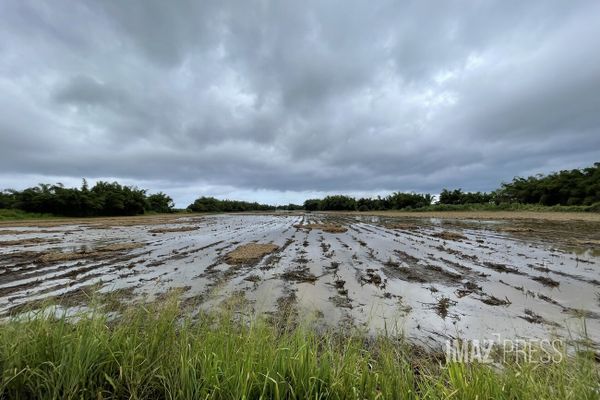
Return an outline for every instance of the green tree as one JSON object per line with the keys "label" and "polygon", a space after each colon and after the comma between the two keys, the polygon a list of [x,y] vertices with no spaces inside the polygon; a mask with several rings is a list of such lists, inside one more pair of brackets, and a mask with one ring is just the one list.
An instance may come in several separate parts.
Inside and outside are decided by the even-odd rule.
{"label": "green tree", "polygon": [[162,192],[161,192],[147,196],[148,208],[151,211],[161,213],[169,213],[173,211],[174,205],[172,198]]}

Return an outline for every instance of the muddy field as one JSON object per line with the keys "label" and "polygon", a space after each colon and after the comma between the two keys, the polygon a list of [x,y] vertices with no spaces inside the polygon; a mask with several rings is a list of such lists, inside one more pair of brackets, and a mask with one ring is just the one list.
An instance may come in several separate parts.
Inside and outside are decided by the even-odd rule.
{"label": "muddy field", "polygon": [[304,214],[220,215],[52,221],[5,224],[0,225],[0,314],[5,317],[25,311],[50,299],[57,299],[67,311],[81,309],[96,292],[125,303],[157,300],[178,289],[184,302],[194,309],[210,309],[223,304],[236,304],[246,312],[311,316],[330,326],[356,325],[372,331],[403,332],[413,340],[430,345],[442,344],[447,338],[484,339],[500,334],[502,338],[546,338],[556,335],[577,341],[584,325],[592,342],[600,344],[600,220],[536,219],[438,218],[434,215],[386,216]]}

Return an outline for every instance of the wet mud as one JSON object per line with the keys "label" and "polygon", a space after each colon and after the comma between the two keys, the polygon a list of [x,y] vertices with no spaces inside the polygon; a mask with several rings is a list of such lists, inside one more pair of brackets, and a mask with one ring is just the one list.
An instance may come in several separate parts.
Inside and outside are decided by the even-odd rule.
{"label": "wet mud", "polygon": [[142,219],[99,219],[88,221],[43,222],[38,226],[5,223],[0,228],[0,314],[6,318],[55,299],[64,303],[64,307],[84,307],[96,296],[110,300],[114,310],[119,304],[160,300],[176,290],[184,303],[192,305],[198,312],[220,306],[249,308],[280,321],[310,315],[320,318],[324,325],[357,325],[371,332],[395,330],[417,342],[436,346],[451,338],[469,339],[558,336],[571,339],[585,328],[590,341],[600,344],[600,222],[592,221],[505,219],[454,219],[302,213],[158,217]]}

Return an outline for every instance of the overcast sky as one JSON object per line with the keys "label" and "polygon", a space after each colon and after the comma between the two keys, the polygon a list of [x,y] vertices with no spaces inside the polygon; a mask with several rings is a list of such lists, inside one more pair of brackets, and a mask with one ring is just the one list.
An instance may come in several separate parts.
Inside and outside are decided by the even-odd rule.
{"label": "overcast sky", "polygon": [[0,2],[0,188],[22,188],[43,182],[79,185],[82,178],[114,180],[170,194],[182,208],[201,194],[282,204],[328,193],[372,195],[397,191],[438,192],[445,187],[488,191],[516,176],[587,166],[600,159],[600,1],[588,1],[290,1],[41,1],[5,0]]}

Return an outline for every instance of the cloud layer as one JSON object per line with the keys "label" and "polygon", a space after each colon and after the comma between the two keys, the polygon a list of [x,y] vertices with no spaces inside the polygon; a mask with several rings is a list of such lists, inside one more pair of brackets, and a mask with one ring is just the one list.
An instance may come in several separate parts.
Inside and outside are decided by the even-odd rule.
{"label": "cloud layer", "polygon": [[114,179],[172,193],[181,207],[202,193],[272,202],[300,201],[304,196],[333,192],[371,194],[402,190],[437,192],[443,187],[461,187],[467,190],[489,190],[514,176],[584,166],[600,160],[600,55],[596,43],[600,33],[600,3],[594,1],[466,2],[386,2],[310,1],[304,2],[234,1],[133,1],[29,2],[14,0],[0,3],[0,187],[33,185],[41,181],[78,182],[80,178]]}

